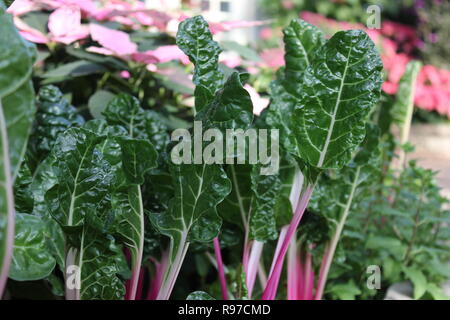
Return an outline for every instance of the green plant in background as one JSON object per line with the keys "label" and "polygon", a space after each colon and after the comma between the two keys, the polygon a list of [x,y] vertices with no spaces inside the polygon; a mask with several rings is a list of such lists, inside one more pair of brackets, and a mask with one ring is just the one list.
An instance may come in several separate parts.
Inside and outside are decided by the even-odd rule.
{"label": "green plant in background", "polygon": [[[450,257],[448,246],[449,232],[445,226],[450,218],[448,208],[450,201],[441,195],[435,177],[436,173],[431,170],[420,168],[415,161],[408,161],[407,157],[412,148],[407,144],[409,127],[411,120],[411,101],[414,94],[414,85],[419,63],[411,61],[400,81],[400,86],[394,106],[380,104],[378,112],[374,117],[381,127],[381,162],[371,172],[371,178],[363,189],[362,196],[352,209],[355,214],[350,214],[342,239],[342,246],[330,273],[330,282],[326,290],[330,297],[348,299],[377,297],[382,298],[381,294],[393,283],[411,280],[414,290],[413,298],[448,299],[439,287],[449,276],[447,262]],[[373,265],[381,268],[381,291],[356,284],[366,281],[368,276],[367,267]],[[330,205],[325,193],[323,198],[319,198],[319,204]],[[389,114],[382,113],[389,106]]]}
{"label": "green plant in background", "polygon": [[416,1],[415,7],[419,20],[419,33],[423,42],[420,48],[420,51],[425,63],[434,65],[443,68],[449,69],[450,65],[447,58],[450,54],[450,44],[448,40],[450,37],[450,24],[449,20],[450,4],[448,1],[434,1],[428,0],[426,1]]}
{"label": "green plant in background", "polygon": [[261,0],[265,12],[272,17],[276,17],[276,19],[285,24],[285,22],[297,17],[301,11],[310,11],[318,13],[327,17],[341,21],[352,22],[361,22],[365,21],[368,15],[366,8],[371,5],[376,5],[380,6],[383,15],[397,15],[402,7],[411,6],[414,0],[391,1],[387,0],[378,1],[374,0],[348,0],[338,1],[316,0],[287,0],[279,1]]}

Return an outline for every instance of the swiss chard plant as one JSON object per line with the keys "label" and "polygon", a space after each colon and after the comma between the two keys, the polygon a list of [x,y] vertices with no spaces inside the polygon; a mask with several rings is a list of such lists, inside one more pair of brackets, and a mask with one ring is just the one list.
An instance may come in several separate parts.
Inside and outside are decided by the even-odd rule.
{"label": "swiss chard plant", "polygon": [[[65,95],[57,86],[40,83],[35,96],[31,79],[36,48],[21,38],[2,5],[0,11],[0,124],[2,161],[0,167],[0,293],[7,297],[30,297],[26,287],[31,281],[53,299],[190,299],[313,299],[354,297],[356,277],[348,277],[342,258],[348,248],[346,260],[362,269],[363,263],[377,264],[377,260],[390,261],[392,282],[407,278],[414,282],[416,299],[428,294],[438,296],[437,283],[443,278],[429,271],[436,281],[425,284],[419,266],[426,258],[421,252],[433,245],[433,259],[441,264],[448,234],[440,228],[449,216],[440,208],[446,200],[438,195],[432,173],[406,161],[406,137],[397,143],[390,127],[400,126],[407,133],[412,106],[411,91],[416,74],[414,64],[409,68],[400,92],[407,97],[388,112],[380,100],[382,63],[376,46],[365,32],[358,30],[340,31],[329,39],[316,27],[296,18],[284,29],[285,63],[270,86],[271,103],[260,115],[254,114],[254,105],[246,86],[250,76],[241,70],[225,68],[219,63],[220,45],[214,39],[207,22],[200,16],[186,19],[179,24],[176,43],[193,64],[194,103],[191,109],[170,113],[132,96],[129,92],[148,98],[148,91],[137,87],[109,97],[92,113],[68,100],[77,90]],[[258,157],[253,157],[250,145],[222,145],[223,138],[230,131],[244,132],[250,129],[270,133],[258,145]],[[398,252],[378,248],[383,241],[398,241]],[[390,164],[399,150],[405,151],[399,169]],[[368,230],[370,239],[347,232],[347,228]],[[368,261],[356,258],[366,249],[378,252]],[[275,163],[277,170],[269,171],[267,165]],[[363,215],[369,208],[376,213]]]}

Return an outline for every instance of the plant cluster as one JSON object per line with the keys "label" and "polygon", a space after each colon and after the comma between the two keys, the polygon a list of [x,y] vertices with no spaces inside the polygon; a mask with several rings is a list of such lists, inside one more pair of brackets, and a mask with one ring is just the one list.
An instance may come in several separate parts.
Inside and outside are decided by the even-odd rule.
{"label": "plant cluster", "polygon": [[[0,45],[3,62],[0,66],[0,124],[2,161],[0,167],[0,292],[10,298],[33,298],[98,299],[246,299],[306,299],[370,297],[374,292],[366,293],[361,272],[369,264],[382,264],[384,285],[409,278],[414,284],[415,299],[427,295],[442,299],[439,284],[444,278],[443,264],[448,258],[448,212],[441,209],[447,200],[440,197],[431,172],[407,161],[407,137],[412,115],[414,84],[420,65],[411,63],[400,83],[397,102],[393,106],[380,100],[383,64],[377,48],[365,31],[358,30],[339,31],[327,40],[321,29],[296,18],[284,29],[285,63],[270,86],[271,102],[265,110],[256,115],[251,95],[244,87],[250,76],[241,69],[223,69],[219,63],[221,47],[214,39],[207,22],[200,16],[184,19],[179,25],[175,43],[193,65],[194,102],[191,110],[170,112],[171,98],[152,105],[153,91],[144,84],[145,68],[141,78],[121,79],[106,101],[97,96],[88,113],[77,105],[76,95],[80,94],[85,102],[95,93],[79,81],[80,87],[64,87],[74,98],[71,103],[57,86],[39,82],[35,95],[32,82],[33,66],[37,57],[36,47],[22,38],[0,1]],[[278,129],[280,140],[280,171],[273,175],[260,175],[264,163],[236,164],[221,158],[215,163],[176,164],[170,159],[174,146],[169,133],[178,126],[192,129],[194,121],[202,121],[204,129]],[[116,69],[103,73],[114,78],[133,51],[118,57],[102,57],[97,65]],[[90,35],[106,48],[103,26],[91,26]],[[390,132],[397,125],[402,133],[398,142]],[[247,150],[232,149],[232,160]],[[431,257],[435,264],[424,267]],[[54,73],[50,82],[59,83]]]}

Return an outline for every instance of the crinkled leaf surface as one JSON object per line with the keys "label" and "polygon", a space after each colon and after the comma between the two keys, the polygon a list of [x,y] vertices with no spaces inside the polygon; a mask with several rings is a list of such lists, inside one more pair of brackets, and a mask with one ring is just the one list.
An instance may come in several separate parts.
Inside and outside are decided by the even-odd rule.
{"label": "crinkled leaf surface", "polygon": [[134,139],[123,137],[119,137],[117,140],[121,148],[122,158],[122,166],[129,183],[140,185],[144,183],[144,176],[146,172],[155,167],[157,164],[156,160],[158,156],[153,146],[149,141],[145,140]]}
{"label": "crinkled leaf surface", "polygon": [[136,98],[126,94],[119,94],[110,102],[103,114],[106,120],[109,125],[119,125],[126,129],[128,133],[128,137],[138,139],[146,140],[150,141],[158,152],[164,151],[169,139],[166,127],[156,113],[151,111],[142,109],[139,102]]}
{"label": "crinkled leaf surface", "polygon": [[198,86],[201,86],[209,90],[210,94],[214,95],[217,90],[221,86],[223,79],[223,74],[220,72],[218,64],[219,55],[222,51],[218,43],[213,40],[211,32],[209,30],[208,23],[200,16],[195,16],[195,17],[187,19],[181,22],[178,29],[176,40],[179,47],[189,58],[192,63],[194,63],[195,67],[193,82]]}
{"label": "crinkled leaf surface", "polygon": [[270,89],[272,100],[271,104],[268,110],[267,123],[272,127],[280,129],[280,138],[285,149],[294,154],[298,154],[295,138],[293,132],[292,118],[294,109],[298,102],[302,94],[303,75],[307,68],[311,65],[317,52],[325,42],[323,33],[317,28],[299,19],[293,19],[289,26],[284,29],[285,59],[286,66],[278,71],[277,78],[270,85]]}
{"label": "crinkled leaf surface", "polygon": [[151,214],[152,221],[161,232],[174,240],[174,247],[172,253],[174,256],[182,239],[186,240],[192,227],[197,223],[202,222],[201,217],[205,216],[209,218],[209,225],[207,234],[202,234],[200,239],[194,235],[194,240],[205,241],[210,241],[218,234],[221,224],[221,220],[217,214],[216,207],[229,193],[231,188],[230,182],[222,168],[216,165],[171,165],[171,171],[175,192],[175,197],[171,202],[168,211],[161,214]]}
{"label": "crinkled leaf surface", "polygon": [[102,234],[88,228],[84,228],[82,236],[78,261],[79,261],[81,284],[80,295],[80,299],[85,300],[118,300],[123,298],[125,292],[125,288],[123,282],[118,276],[123,270],[121,264],[123,257],[122,249],[115,242],[114,238],[109,235]]}
{"label": "crinkled leaf surface", "polygon": [[260,165],[229,165],[227,168],[227,173],[232,183],[232,190],[223,202],[219,205],[218,210],[221,216],[230,223],[236,224],[244,229],[248,227],[251,238],[260,241],[265,241],[274,239],[277,235],[275,208],[281,188],[281,182],[278,175],[260,175]]}
{"label": "crinkled leaf surface", "polygon": [[225,132],[225,129],[247,129],[253,120],[253,105],[249,93],[243,87],[239,73],[233,72],[222,88],[219,90],[210,104],[198,112],[195,119],[198,121],[203,121],[203,126],[206,128],[215,128]]}
{"label": "crinkled leaf surface", "polygon": [[321,49],[313,63],[305,72],[303,90],[304,94],[294,114],[294,121],[296,137],[298,145],[299,156],[313,166],[320,168],[340,168],[350,160],[354,149],[364,140],[365,130],[365,121],[373,106],[378,100],[380,93],[382,63],[374,44],[365,32],[358,30],[337,32]]}
{"label": "crinkled leaf surface", "polygon": [[307,68],[311,65],[318,50],[325,42],[324,33],[316,27],[300,19],[293,19],[288,27],[283,30],[285,47],[285,80],[283,84],[288,92],[296,97],[300,97],[301,93],[301,84],[303,74]]}
{"label": "crinkled leaf surface", "polygon": [[76,109],[63,97],[62,93],[57,87],[50,85],[40,88],[37,98],[37,112],[33,132],[30,139],[31,145],[35,150],[32,155],[36,162],[48,155],[59,134],[72,127],[78,127],[83,125],[84,119],[78,114]]}
{"label": "crinkled leaf surface", "polygon": [[278,175],[260,175],[260,166],[256,165],[252,167],[251,176],[251,188],[253,195],[252,210],[250,218],[250,234],[252,238],[261,241],[272,240],[278,236],[276,225],[275,211],[274,209],[278,199],[279,193],[281,189],[281,182]]}
{"label": "crinkled leaf surface", "polygon": [[9,277],[15,280],[22,281],[29,281],[41,279],[47,277],[53,270],[56,264],[56,260],[53,256],[51,250],[48,246],[47,238],[48,234],[47,225],[45,221],[39,217],[33,215],[20,213],[16,215],[16,229],[15,234],[13,258],[11,267]]}
{"label": "crinkled leaf surface", "polygon": [[207,293],[202,291],[196,291],[191,293],[190,293],[186,299],[187,300],[216,300]]}
{"label": "crinkled leaf surface", "polygon": [[95,214],[98,204],[108,193],[112,179],[111,167],[100,152],[95,147],[107,137],[99,136],[92,132],[82,128],[71,128],[58,136],[58,138],[51,153],[51,157],[56,159],[54,170],[57,181],[56,185],[46,193],[45,199],[49,205],[50,211],[52,215],[62,226],[71,227],[79,226],[83,225],[85,217],[91,214]]}

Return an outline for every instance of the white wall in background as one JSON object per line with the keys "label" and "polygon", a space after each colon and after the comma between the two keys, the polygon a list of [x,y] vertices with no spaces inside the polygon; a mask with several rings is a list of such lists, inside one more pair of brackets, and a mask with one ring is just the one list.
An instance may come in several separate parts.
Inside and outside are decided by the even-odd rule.
{"label": "white wall in background", "polygon": [[176,10],[181,8],[181,0],[145,0],[145,2],[146,6],[150,9],[155,9],[163,11],[166,10]]}
{"label": "white wall in background", "polygon": [[[251,21],[258,20],[257,6],[259,1],[257,0],[191,0],[191,3],[195,5],[198,9],[198,13],[201,13],[209,21],[219,22],[224,21]],[[240,28],[219,35],[221,40],[232,40],[245,45],[251,43],[255,42],[257,35],[257,28]]]}

